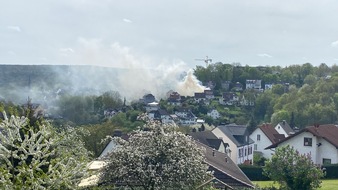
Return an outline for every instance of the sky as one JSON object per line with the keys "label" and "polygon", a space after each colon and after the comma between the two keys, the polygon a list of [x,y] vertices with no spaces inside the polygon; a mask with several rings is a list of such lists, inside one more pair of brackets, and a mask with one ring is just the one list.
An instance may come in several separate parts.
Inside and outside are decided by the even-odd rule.
{"label": "sky", "polygon": [[333,0],[189,0],[68,0],[1,0],[0,13],[0,64],[62,64],[95,65],[124,68],[144,67],[149,68],[159,67],[164,69],[169,66],[193,68],[197,65],[204,66],[204,62],[195,59],[205,59],[207,55],[213,62],[234,63],[253,66],[284,66],[307,63],[318,65],[322,62],[331,65],[338,63],[338,1]]}

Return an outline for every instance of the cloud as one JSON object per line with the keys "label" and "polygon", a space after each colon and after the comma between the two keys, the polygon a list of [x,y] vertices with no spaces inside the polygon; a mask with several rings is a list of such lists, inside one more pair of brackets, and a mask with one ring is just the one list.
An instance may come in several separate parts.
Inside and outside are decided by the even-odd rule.
{"label": "cloud", "polygon": [[268,54],[264,53],[260,54],[257,54],[257,56],[261,57],[272,58],[272,56]]}
{"label": "cloud", "polygon": [[21,32],[21,28],[18,26],[7,26],[7,29],[13,31],[17,32]]}
{"label": "cloud", "polygon": [[338,40],[333,42],[331,44],[332,47],[338,47]]}
{"label": "cloud", "polygon": [[123,21],[127,23],[131,23],[133,22],[129,19],[124,18]]}

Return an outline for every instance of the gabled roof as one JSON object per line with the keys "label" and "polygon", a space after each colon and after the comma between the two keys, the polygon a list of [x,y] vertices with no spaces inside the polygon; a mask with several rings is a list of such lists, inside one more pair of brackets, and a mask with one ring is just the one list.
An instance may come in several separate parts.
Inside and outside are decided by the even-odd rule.
{"label": "gabled roof", "polygon": [[268,138],[273,144],[278,142],[285,138],[284,134],[279,134],[275,128],[270,124],[264,124],[258,128],[262,130],[262,131]]}
{"label": "gabled roof", "polygon": [[209,165],[209,170],[215,171],[214,172],[214,177],[227,184],[233,188],[241,187],[245,187],[254,188],[254,186],[250,180],[236,164],[224,153],[218,151],[199,142],[195,143],[201,147],[205,149],[205,163]]}
{"label": "gabled roof", "polygon": [[218,138],[210,131],[200,131],[198,132],[191,132],[189,135],[195,140],[212,148],[215,148],[217,151],[220,147],[220,146],[223,142],[224,141]]}
{"label": "gabled roof", "polygon": [[295,132],[294,131],[285,120],[277,124],[280,125],[282,127],[287,134],[291,134]]}
{"label": "gabled roof", "polygon": [[[239,147],[244,145],[247,144],[251,144],[255,142],[250,138],[249,139],[249,135],[247,131],[247,127],[246,125],[242,125],[231,124],[227,125],[221,125],[216,128],[218,128],[232,141]],[[248,143],[247,141],[246,137],[247,139],[248,137]]]}
{"label": "gabled roof", "polygon": [[296,133],[282,140],[281,141],[271,145],[264,149],[276,148],[279,144],[297,136],[298,135],[304,132],[309,132],[313,134],[313,135],[324,139],[330,143],[338,149],[338,126],[332,124],[329,124],[325,125],[313,126],[307,127]]}

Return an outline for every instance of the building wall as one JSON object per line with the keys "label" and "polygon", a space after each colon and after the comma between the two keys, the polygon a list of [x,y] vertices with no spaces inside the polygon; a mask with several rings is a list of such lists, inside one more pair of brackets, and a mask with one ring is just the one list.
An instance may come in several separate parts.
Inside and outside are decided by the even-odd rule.
{"label": "building wall", "polygon": [[216,128],[212,130],[212,133],[217,137],[222,139],[223,141],[224,142],[229,144],[229,149],[231,150],[230,157],[234,163],[235,162],[237,165],[238,152],[237,145],[226,136],[220,129],[216,127]]}
{"label": "building wall", "polygon": [[[272,157],[273,151],[269,149],[267,150],[265,150],[265,148],[271,145],[272,145],[272,143],[260,128],[257,128],[249,137],[255,141],[254,145],[255,143],[257,146],[257,150],[253,150],[261,152],[263,157],[268,158],[268,159]],[[260,135],[260,140],[257,140],[257,135]],[[254,148],[255,146],[255,145],[253,146]]]}
{"label": "building wall", "polygon": [[[311,156],[312,161],[316,164],[323,164],[323,158],[327,159],[331,159],[331,163],[334,164],[338,163],[338,152],[336,148],[330,143],[326,141],[326,140],[319,137],[314,136],[312,133],[306,132],[304,132],[280,144],[280,146],[286,145],[288,144],[292,146],[302,154],[310,154]],[[312,138],[312,146],[304,146],[304,139],[305,137],[310,138]],[[320,147],[317,143],[321,143]]]}
{"label": "building wall", "polygon": [[283,128],[284,127],[280,126],[280,124],[277,124],[275,128],[279,134],[284,134],[285,137],[288,137],[289,136]]}

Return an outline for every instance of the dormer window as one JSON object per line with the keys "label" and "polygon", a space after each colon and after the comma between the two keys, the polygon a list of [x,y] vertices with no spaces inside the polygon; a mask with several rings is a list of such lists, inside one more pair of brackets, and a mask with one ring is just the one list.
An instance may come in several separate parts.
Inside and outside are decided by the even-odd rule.
{"label": "dormer window", "polygon": [[304,137],[304,146],[312,146],[312,138],[306,137]]}

